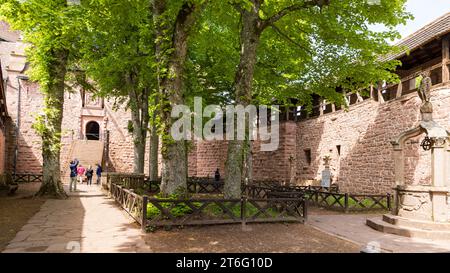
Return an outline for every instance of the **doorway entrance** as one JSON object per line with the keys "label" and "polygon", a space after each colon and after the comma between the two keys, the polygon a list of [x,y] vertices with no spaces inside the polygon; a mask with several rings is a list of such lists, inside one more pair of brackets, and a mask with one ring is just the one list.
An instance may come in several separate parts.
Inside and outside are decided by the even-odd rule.
{"label": "doorway entrance", "polygon": [[100,140],[100,125],[95,121],[91,121],[86,124],[85,133],[87,141],[88,140]]}

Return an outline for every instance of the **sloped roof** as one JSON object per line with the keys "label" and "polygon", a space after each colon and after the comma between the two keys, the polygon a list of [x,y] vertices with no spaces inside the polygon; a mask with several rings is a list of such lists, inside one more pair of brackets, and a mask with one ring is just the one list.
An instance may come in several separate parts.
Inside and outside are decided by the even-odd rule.
{"label": "sloped roof", "polygon": [[[2,123],[4,122],[4,118],[7,117],[8,117],[8,113],[7,109],[6,98],[5,94],[3,78],[2,71],[2,64],[0,60],[0,118],[2,119]],[[3,116],[3,111],[5,114],[5,116]]]}
{"label": "sloped roof", "polygon": [[2,40],[10,42],[15,42],[19,40],[20,40],[20,32],[18,31],[12,31],[10,28],[9,24],[4,21],[0,21],[0,40]]}
{"label": "sloped roof", "polygon": [[[426,25],[417,31],[401,40],[395,45],[402,47],[406,47],[410,51],[412,51],[425,44],[426,44],[434,39],[444,35],[450,32],[450,12],[449,12],[438,18],[432,22]],[[407,50],[404,50],[395,54],[389,54],[380,59],[383,61],[387,61],[400,58],[406,54]]]}

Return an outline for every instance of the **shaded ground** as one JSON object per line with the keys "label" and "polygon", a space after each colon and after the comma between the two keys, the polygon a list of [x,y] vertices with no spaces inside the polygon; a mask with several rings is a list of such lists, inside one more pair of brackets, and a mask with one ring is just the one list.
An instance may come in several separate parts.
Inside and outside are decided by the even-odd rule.
{"label": "shaded ground", "polygon": [[28,198],[36,192],[40,185],[40,183],[31,183],[29,184],[21,184],[15,196],[9,197],[4,196],[0,197],[0,252],[4,250],[8,242],[12,240],[24,225],[28,222],[31,217],[37,213],[45,202],[45,199],[40,199]]}
{"label": "shaded ground", "polygon": [[174,229],[170,231],[159,230],[154,233],[145,234],[141,233],[140,227],[120,208],[96,186],[79,185],[79,192],[71,194],[70,198],[66,200],[47,200],[38,213],[33,216],[8,245],[4,252],[153,252],[359,252],[359,246],[318,231],[307,225],[297,224],[256,224],[248,225],[244,231],[241,225],[230,225],[199,227],[187,227],[183,229]]}
{"label": "shaded ground", "polygon": [[79,185],[79,191],[71,194],[68,200],[44,200],[24,198],[34,193],[38,188],[38,184],[29,184],[21,186],[16,197],[0,197],[0,249],[6,252],[159,252],[230,252],[234,253],[245,252],[297,252],[316,253],[331,252],[335,253],[358,252],[369,243],[377,242],[383,251],[390,252],[450,252],[450,241],[435,241],[414,239],[376,232],[365,225],[365,218],[370,217],[380,217],[381,214],[344,214],[311,207],[307,224],[249,224],[244,228],[240,225],[229,225],[198,227],[185,227],[184,229],[162,230],[146,234],[142,233],[139,226],[111,199],[96,186]]}
{"label": "shaded ground", "polygon": [[158,230],[157,232],[148,234],[145,238],[147,246],[149,247],[151,252],[230,252],[234,253],[245,252],[287,252],[316,253],[336,253],[359,252],[361,248],[357,245],[326,234],[306,225],[298,224],[249,224],[244,232],[241,225],[229,225],[202,227],[186,227],[180,230],[176,229],[169,231]]}
{"label": "shaded ground", "polygon": [[381,219],[381,214],[342,214],[338,215],[310,215],[308,224],[328,234],[349,240],[360,246],[361,248],[369,244],[378,246],[382,252],[407,253],[436,253],[443,252],[450,253],[450,241],[422,239],[418,238],[412,238],[379,232],[372,229],[366,225],[367,218],[376,218]]}
{"label": "shaded ground", "polygon": [[65,200],[48,199],[38,212],[22,227],[19,233],[9,243],[3,252],[12,253],[37,252],[59,253],[76,252],[140,252],[146,250],[140,228],[127,216],[123,210],[118,208],[115,203],[101,192],[98,186],[77,185],[78,191],[70,193],[65,184],[66,191],[70,197]]}

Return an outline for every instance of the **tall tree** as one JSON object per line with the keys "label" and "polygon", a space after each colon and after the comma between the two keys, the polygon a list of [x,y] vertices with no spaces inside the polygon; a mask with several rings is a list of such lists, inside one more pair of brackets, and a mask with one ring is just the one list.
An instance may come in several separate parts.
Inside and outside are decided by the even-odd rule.
{"label": "tall tree", "polygon": [[188,51],[188,40],[190,33],[196,22],[197,16],[204,4],[205,0],[187,0],[183,1],[169,0],[154,0],[152,4],[152,10],[154,26],[156,34],[155,47],[159,90],[160,118],[160,133],[162,140],[162,173],[161,192],[164,194],[171,194],[179,192],[186,192],[187,184],[187,153],[185,141],[175,141],[171,135],[171,127],[173,123],[173,119],[171,115],[172,106],[184,104],[186,60]]}
{"label": "tall tree", "polygon": [[[269,79],[276,77],[284,80],[278,85],[282,91],[288,91],[295,87],[298,93],[318,93],[334,101],[343,98],[336,95],[335,86],[344,86],[350,89],[384,78],[394,77],[385,69],[393,69],[396,63],[382,64],[377,61],[377,55],[387,53],[389,49],[386,39],[399,36],[392,28],[410,17],[404,10],[405,0],[381,1],[377,4],[370,1],[334,0],[243,0],[231,2],[238,14],[241,24],[239,36],[240,40],[240,59],[235,73],[233,89],[236,103],[246,106],[254,101],[254,81],[256,65],[266,63],[271,71]],[[234,140],[229,142],[226,166],[225,197],[235,198],[241,195],[240,187],[242,179],[244,158],[249,151],[248,141]],[[276,48],[280,39],[301,53],[299,59],[287,58],[288,63],[305,68],[302,74],[296,74],[299,70],[280,65],[280,61],[270,57],[270,48]],[[280,93],[266,92],[263,80],[258,93],[262,98],[286,98],[286,94],[296,96],[291,92]],[[389,31],[378,33],[370,30],[369,24],[381,23],[388,27]],[[267,62],[268,58],[274,61],[275,66]],[[364,76],[360,71],[367,72]],[[321,63],[321,68],[316,63]]]}
{"label": "tall tree", "polygon": [[[128,128],[133,137],[134,159],[134,173],[144,173],[146,146],[146,141],[149,129],[150,114],[149,110],[155,109],[148,106],[155,100],[152,96],[156,91],[157,80],[154,65],[154,45],[148,41],[154,39],[152,15],[148,13],[149,0],[133,0],[129,1],[109,0],[98,0],[94,1],[83,1],[85,35],[82,39],[83,49],[80,59],[80,64],[86,74],[88,79],[93,82],[91,89],[98,96],[115,99],[116,107],[123,105],[132,112]],[[154,154],[150,161],[153,165],[158,164]],[[158,139],[153,129],[152,139]],[[150,144],[157,147],[158,143],[154,142]]]}
{"label": "tall tree", "polygon": [[66,77],[68,73],[68,66],[73,59],[74,42],[78,37],[77,27],[79,15],[79,10],[77,6],[69,6],[66,0],[29,0],[25,1],[11,0],[0,0],[0,14],[2,19],[6,19],[14,29],[21,31],[25,42],[29,44],[26,53],[32,68],[29,72],[31,79],[37,81],[40,85],[40,90],[44,95],[44,104],[43,115],[39,117],[33,126],[42,139],[43,175],[43,183],[37,195],[45,195],[63,199],[67,196],[62,186],[60,174],[61,125],[62,124],[65,84]]}

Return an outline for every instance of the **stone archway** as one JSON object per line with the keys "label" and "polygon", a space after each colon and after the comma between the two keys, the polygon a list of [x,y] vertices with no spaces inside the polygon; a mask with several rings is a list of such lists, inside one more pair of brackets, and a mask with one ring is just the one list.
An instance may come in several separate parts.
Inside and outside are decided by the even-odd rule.
{"label": "stone archway", "polygon": [[95,121],[91,121],[87,123],[85,129],[85,135],[87,140],[100,140],[100,126],[98,122]]}

